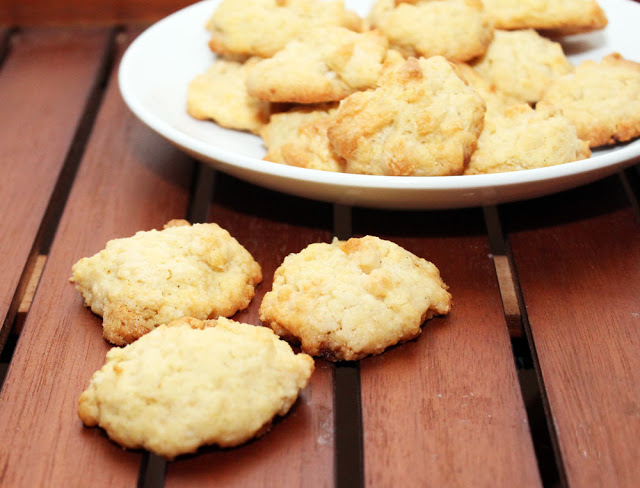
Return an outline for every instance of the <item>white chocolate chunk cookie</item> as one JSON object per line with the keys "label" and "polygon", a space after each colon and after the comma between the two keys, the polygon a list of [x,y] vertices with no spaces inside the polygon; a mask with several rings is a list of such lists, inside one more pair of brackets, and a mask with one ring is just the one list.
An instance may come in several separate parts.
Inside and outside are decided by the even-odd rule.
{"label": "white chocolate chunk cookie", "polygon": [[305,354],[294,354],[289,345],[280,339],[269,329],[236,322],[223,318],[204,322],[190,318],[185,318],[160,326],[134,343],[122,348],[113,348],[107,353],[105,365],[94,374],[86,391],[78,399],[78,415],[86,426],[101,426],[111,439],[126,448],[143,448],[171,460],[178,455],[195,452],[202,445],[235,446],[266,433],[276,415],[284,416],[296,401],[299,391],[306,386],[314,368],[313,358]]}
{"label": "white chocolate chunk cookie", "polygon": [[534,111],[527,103],[507,109],[501,116],[495,112],[487,112],[484,127],[478,141],[478,145],[464,174],[478,174],[503,172],[538,168],[556,165],[588,158],[591,154],[588,143],[578,138],[576,130],[572,123],[557,110],[542,108]]}
{"label": "white chocolate chunk cookie", "polygon": [[260,308],[260,320],[285,339],[300,342],[302,350],[308,354],[325,357],[331,360],[356,360],[369,355],[379,354],[389,347],[412,339],[420,334],[423,322],[435,315],[449,313],[452,298],[435,265],[411,253],[394,243],[371,236],[340,241],[311,244],[299,253],[289,255],[275,272],[272,290],[265,295]]}
{"label": "white chocolate chunk cookie", "polygon": [[396,67],[389,68],[379,80],[377,89],[354,93],[342,101],[328,130],[328,135],[333,148],[346,162],[346,172],[364,174],[410,176],[440,176],[461,174],[476,145],[478,136],[482,128],[485,106],[483,99],[456,74],[452,65],[440,55],[429,58],[411,58]]}
{"label": "white chocolate chunk cookie", "polygon": [[482,8],[482,3],[478,0],[427,0],[409,3],[390,0],[378,0],[374,5],[370,14],[372,26],[382,31],[389,40],[390,46],[398,50],[405,56],[427,57],[440,55],[452,61],[464,61],[483,54],[493,37],[493,27]]}
{"label": "white chocolate chunk cookie", "polygon": [[387,47],[387,39],[376,31],[357,33],[341,27],[324,27],[314,29],[298,40],[292,41],[271,58],[261,61],[251,69],[246,83],[249,94],[262,100],[275,102],[315,103],[337,101],[356,91],[374,87],[382,71]]}
{"label": "white chocolate chunk cookie", "polygon": [[190,82],[187,94],[187,111],[192,117],[202,120],[213,120],[221,126],[226,128],[256,132],[268,121],[270,112],[270,104],[249,95],[246,88],[246,82],[250,68],[258,62],[259,58],[252,58],[243,63],[221,59],[216,60],[206,72],[198,75]]}
{"label": "white chocolate chunk cookie", "polygon": [[524,102],[534,103],[540,100],[547,86],[557,78],[573,71],[573,67],[564,54],[561,45],[541,36],[533,29],[513,31],[497,30],[493,39],[486,52],[479,61],[472,64],[478,73],[503,92]]}
{"label": "white chocolate chunk cookie", "polygon": [[561,77],[548,87],[539,105],[552,105],[558,107],[562,112],[576,127],[580,138],[589,141],[591,148],[630,140],[640,135],[640,63],[623,58],[620,54],[614,53],[604,57],[600,63],[591,60],[585,61],[578,66],[573,73]]}
{"label": "white chocolate chunk cookie", "polygon": [[102,251],[91,257],[81,259],[73,267],[72,280],[93,312],[103,317],[104,338],[114,344],[121,345],[131,343],[157,326],[185,316],[201,319],[229,316],[247,307],[255,292],[255,286],[262,280],[261,269],[246,249],[239,244],[228,232],[214,223],[189,225],[186,221],[171,221],[164,230],[141,231],[131,237],[111,240]]}
{"label": "white chocolate chunk cookie", "polygon": [[343,1],[335,0],[222,0],[207,23],[207,27],[211,34],[209,45],[212,51],[224,55],[232,55],[270,57],[283,48],[290,41],[303,35],[316,26],[339,26],[358,31],[364,29],[362,20],[354,13],[345,9]]}

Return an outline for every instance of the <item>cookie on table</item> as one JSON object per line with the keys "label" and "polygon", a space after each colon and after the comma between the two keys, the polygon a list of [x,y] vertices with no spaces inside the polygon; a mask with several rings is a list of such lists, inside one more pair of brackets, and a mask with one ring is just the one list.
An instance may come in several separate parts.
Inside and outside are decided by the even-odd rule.
{"label": "cookie on table", "polygon": [[263,159],[272,162],[294,166],[327,171],[342,172],[344,168],[344,162],[331,148],[327,134],[327,129],[337,108],[337,104],[320,104],[309,106],[300,106],[285,112],[273,115],[268,123],[260,132],[268,151]]}
{"label": "cookie on table", "polygon": [[547,88],[539,106],[550,105],[558,107],[562,112],[576,127],[580,138],[589,141],[591,148],[630,140],[640,136],[640,63],[623,58],[619,53],[613,53],[604,57],[600,63],[590,60],[585,61],[576,67],[575,71],[558,79]]}
{"label": "cookie on table", "polygon": [[86,391],[78,399],[78,415],[86,426],[101,426],[111,439],[126,448],[143,448],[171,460],[179,455],[194,452],[202,445],[235,446],[268,432],[275,415],[284,416],[296,401],[300,390],[306,386],[314,368],[313,358],[305,354],[295,354],[287,343],[281,340],[269,329],[236,322],[223,318],[205,321],[183,318],[155,329],[134,343],[122,348],[113,348],[107,353],[105,365],[94,374]]}
{"label": "cookie on table", "polygon": [[86,304],[95,313],[103,317],[103,333],[106,340],[118,346],[130,343],[157,327],[185,316],[203,319],[234,315],[236,311],[245,309],[255,294],[255,287],[262,279],[261,268],[246,249],[225,230],[213,223],[191,225],[185,221],[172,221],[162,230],[140,231],[132,237],[110,240],[103,250],[91,257],[80,259],[73,267],[71,280],[82,295]]}
{"label": "cookie on table", "polygon": [[435,265],[413,254],[394,243],[371,236],[343,241],[311,244],[299,253],[289,255],[275,272],[272,290],[265,295],[259,310],[260,320],[283,338],[300,344],[303,351],[311,355],[325,357],[331,360],[357,360],[369,355],[379,354],[389,347],[412,339],[420,335],[423,322],[436,315],[449,313],[451,305],[451,296]]}
{"label": "cookie on table", "polygon": [[478,145],[464,174],[481,174],[513,171],[546,167],[589,158],[590,150],[587,142],[580,139],[573,124],[557,110],[542,108],[534,111],[528,104],[522,104],[510,108],[500,115],[495,112],[487,112],[483,129],[478,140]]}
{"label": "cookie on table", "polygon": [[327,132],[334,151],[346,161],[345,172],[364,174],[408,176],[439,176],[461,174],[476,145],[478,136],[482,128],[485,104],[477,92],[462,81],[448,61],[439,55],[429,58],[412,58],[392,69],[387,70],[378,82],[378,89],[354,93],[342,101]]}
{"label": "cookie on table", "polygon": [[484,12],[481,0],[427,0],[409,3],[404,2],[400,3],[393,0],[378,0],[372,8],[369,18],[372,26],[378,29],[388,37],[390,46],[399,51],[405,56],[426,57],[441,55],[452,61],[465,61],[483,54],[492,39],[493,33],[493,26]]}
{"label": "cookie on table", "polygon": [[484,54],[479,60],[474,62],[473,66],[477,72],[504,93],[517,98],[522,102],[535,103],[541,98],[547,86],[557,78],[571,72],[574,68],[565,55],[560,44],[541,36],[533,29],[512,31],[496,30],[493,40]]}
{"label": "cookie on table", "polygon": [[187,112],[193,117],[200,120],[213,120],[223,127],[232,129],[256,132],[269,120],[271,104],[249,95],[246,88],[246,82],[250,69],[261,59],[254,57],[243,63],[224,59],[217,59],[206,72],[198,75],[189,83],[187,95]]}
{"label": "cookie on table", "polygon": [[382,71],[387,47],[387,39],[376,31],[357,33],[341,27],[321,27],[312,30],[302,37],[289,43],[271,58],[263,60],[251,68],[247,81],[247,87],[249,94],[262,100],[273,102],[316,103],[338,101],[354,92],[374,87]]}
{"label": "cookie on table", "polygon": [[595,0],[483,0],[484,8],[497,29],[503,29],[508,30],[533,28],[539,30],[552,30],[559,34],[569,34],[592,31],[604,28],[608,21],[605,13]]}
{"label": "cookie on table", "polygon": [[222,0],[207,23],[207,28],[211,33],[209,46],[212,51],[222,55],[270,57],[283,48],[290,41],[303,35],[316,26],[338,26],[358,31],[365,29],[363,21],[353,12],[346,9],[342,0]]}

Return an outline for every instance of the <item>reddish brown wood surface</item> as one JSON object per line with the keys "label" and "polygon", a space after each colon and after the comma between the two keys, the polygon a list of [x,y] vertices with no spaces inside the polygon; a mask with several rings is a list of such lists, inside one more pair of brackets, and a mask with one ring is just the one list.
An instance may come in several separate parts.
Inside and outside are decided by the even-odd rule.
{"label": "reddish brown wood surface", "polygon": [[[316,369],[309,384],[289,414],[275,424],[271,432],[257,441],[229,450],[206,449],[197,456],[176,461],[168,466],[166,486],[171,488],[208,485],[225,486],[293,486],[326,487],[333,486],[333,450],[334,446],[333,405],[333,366],[323,360],[316,360]],[[331,209],[329,205],[299,200],[249,185],[219,174],[214,192],[215,201],[210,210],[209,221],[217,223],[226,229],[247,248],[261,265],[264,278],[249,308],[233,317],[238,320],[259,325],[258,308],[264,293],[270,289],[274,272],[287,254],[299,251],[312,242],[328,242],[331,238]]]}
{"label": "reddish brown wood surface", "polygon": [[67,486],[136,486],[141,456],[140,452],[127,452],[109,441],[99,428],[84,428],[77,416],[76,403],[79,395],[87,385],[91,376],[104,362],[104,356],[109,347],[102,337],[101,320],[84,307],[80,295],[68,281],[73,263],[102,249],[108,239],[131,235],[137,230],[161,227],[168,219],[185,216],[192,170],[191,161],[150,132],[128,112],[119,95],[114,72],[62,219],[30,311],[18,343],[0,399],[0,485],[4,487]]}
{"label": "reddish brown wood surface", "polygon": [[448,316],[428,321],[419,338],[361,363],[362,399],[366,486],[440,486],[533,487],[541,485],[517,377],[494,268],[480,211],[403,214],[372,212],[354,216],[354,231],[358,234],[374,234],[390,239],[416,254],[433,262],[439,269],[453,296],[454,307]]}
{"label": "reddish brown wood surface", "polygon": [[568,484],[573,488],[599,486],[638,487],[640,472],[637,447],[640,436],[640,249],[640,227],[617,180],[613,179],[556,197],[513,206],[508,208],[509,236],[527,309],[528,316]]}
{"label": "reddish brown wood surface", "polygon": [[0,68],[0,204],[3,225],[0,239],[0,268],[2,272],[0,283],[0,327],[10,315],[13,297],[30,254],[48,204],[74,135],[102,64],[109,36],[107,30],[80,30],[76,29],[46,30],[28,31],[14,35],[6,58]]}
{"label": "reddish brown wood surface", "polygon": [[189,0],[104,0],[55,2],[43,0],[31,0],[27,2],[4,0],[0,0],[0,24],[20,26],[44,24],[101,23],[142,22],[146,23],[155,21],[194,2]]}

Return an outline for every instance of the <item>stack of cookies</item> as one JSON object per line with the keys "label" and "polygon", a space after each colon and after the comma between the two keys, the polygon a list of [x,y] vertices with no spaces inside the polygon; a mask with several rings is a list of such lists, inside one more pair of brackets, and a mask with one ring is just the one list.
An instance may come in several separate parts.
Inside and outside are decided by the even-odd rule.
{"label": "stack of cookies", "polygon": [[640,65],[613,52],[600,62],[586,61],[576,68],[568,61],[560,44],[551,38],[596,30],[607,26],[607,18],[595,0],[565,0],[553,2],[526,0],[374,0],[367,17],[362,19],[337,0],[222,0],[206,24],[211,34],[209,45],[217,57],[208,71],[193,78],[187,93],[187,111],[195,118],[214,121],[226,128],[253,132],[263,137],[268,161],[312,169],[372,175],[433,176],[492,173],[544,167],[590,158],[592,148],[640,137]]}
{"label": "stack of cookies", "polygon": [[[314,368],[313,355],[335,361],[360,359],[419,336],[424,321],[450,310],[451,298],[436,266],[393,243],[372,236],[310,245],[299,253],[288,256],[276,272],[272,290],[265,295],[258,312],[264,327],[236,322],[227,318],[248,306],[262,277],[260,265],[227,231],[213,223],[191,225],[184,220],[170,221],[163,230],[140,231],[131,237],[109,241],[104,250],[91,257],[81,259],[73,266],[71,279],[93,312],[102,317],[104,338],[117,346],[108,351],[105,365],[94,374],[78,402],[78,414],[85,425],[103,427],[111,439],[128,448],[145,448],[168,459],[197,450],[201,445],[235,446],[266,433],[277,415],[286,415],[309,380]],[[303,352],[296,354],[286,340],[300,346]]]}

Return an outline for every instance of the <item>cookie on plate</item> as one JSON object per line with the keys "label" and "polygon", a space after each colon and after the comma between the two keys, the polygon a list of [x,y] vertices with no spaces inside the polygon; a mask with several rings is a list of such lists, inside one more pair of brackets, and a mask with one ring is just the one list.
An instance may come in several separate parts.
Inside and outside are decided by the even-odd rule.
{"label": "cookie on plate", "polygon": [[346,172],[364,174],[410,176],[440,176],[461,174],[476,145],[478,136],[482,128],[485,104],[481,97],[457,75],[452,64],[440,55],[429,58],[411,58],[396,67],[388,69],[380,79],[375,90],[354,93],[342,101],[327,132],[334,151],[346,161]]}
{"label": "cookie on plate", "polygon": [[604,57],[600,63],[590,60],[585,61],[576,67],[575,71],[558,79],[548,87],[539,106],[550,105],[558,107],[562,112],[576,127],[580,138],[589,141],[591,148],[630,140],[640,136],[640,63],[626,59],[616,52]]}
{"label": "cookie on plate", "polygon": [[270,104],[248,94],[246,87],[246,82],[250,69],[261,59],[254,57],[243,63],[224,59],[217,59],[206,72],[198,75],[189,83],[187,95],[187,111],[192,117],[202,120],[212,120],[226,128],[256,132],[269,120],[270,110]]}
{"label": "cookie on plate", "polygon": [[113,348],[107,353],[105,365],[94,374],[86,391],[78,399],[78,415],[86,426],[101,426],[111,439],[126,448],[143,448],[171,460],[179,455],[194,452],[202,445],[235,446],[266,433],[276,415],[284,416],[296,401],[300,390],[306,386],[314,368],[313,358],[305,354],[295,354],[287,343],[281,340],[269,329],[236,322],[223,318],[203,322],[192,318],[183,318],[155,329],[134,343],[122,348]]}
{"label": "cookie on plate", "polygon": [[207,28],[211,33],[209,48],[216,53],[224,55],[270,57],[283,48],[290,41],[303,35],[316,26],[339,26],[358,31],[365,28],[362,20],[353,12],[346,9],[342,0],[222,0],[207,23]]}
{"label": "cookie on plate", "polygon": [[435,265],[413,254],[394,243],[370,236],[342,241],[311,244],[299,253],[289,255],[275,272],[272,290],[265,295],[259,310],[260,320],[285,339],[300,343],[302,350],[308,354],[325,357],[331,360],[356,360],[369,355],[379,354],[389,347],[412,339],[419,335],[424,321],[436,315],[449,313],[451,305],[451,296]]}
{"label": "cookie on plate", "polygon": [[114,344],[121,345],[131,343],[157,326],[185,316],[201,319],[229,316],[247,307],[255,292],[255,287],[262,279],[261,268],[246,249],[225,230],[214,223],[189,225],[187,221],[172,221],[163,230],[140,231],[132,237],[110,240],[103,250],[91,257],[82,258],[73,267],[72,280],[93,312],[103,317],[103,331],[105,339]]}
{"label": "cookie on plate", "polygon": [[247,79],[247,87],[249,94],[262,100],[273,102],[315,103],[338,101],[354,92],[374,87],[382,71],[387,47],[387,39],[376,31],[357,33],[341,27],[321,27],[312,30],[299,39],[292,41],[271,58],[263,60],[252,68]]}
{"label": "cookie on plate", "polygon": [[391,0],[378,0],[372,8],[369,18],[373,27],[377,28],[387,36],[390,46],[398,50],[405,56],[427,57],[441,55],[452,61],[463,61],[471,59],[484,53],[493,36],[493,26],[484,12],[481,0],[426,0],[410,3]]}
{"label": "cookie on plate", "polygon": [[580,139],[573,124],[557,110],[542,108],[534,111],[528,104],[522,104],[509,108],[502,114],[487,112],[483,129],[478,140],[478,145],[464,174],[479,174],[494,173],[546,167],[589,158],[590,154],[588,143]]}
{"label": "cookie on plate", "polygon": [[596,30],[604,28],[607,24],[607,19],[605,13],[595,0],[483,0],[484,8],[497,29],[503,29],[508,30],[533,28],[539,30],[554,30],[558,34],[569,34]]}
{"label": "cookie on plate", "polygon": [[573,66],[566,57],[560,44],[541,36],[533,29],[512,31],[496,30],[493,40],[482,57],[472,64],[478,73],[503,92],[518,99],[523,102],[534,103],[540,100],[547,86],[557,78],[573,71]]}

